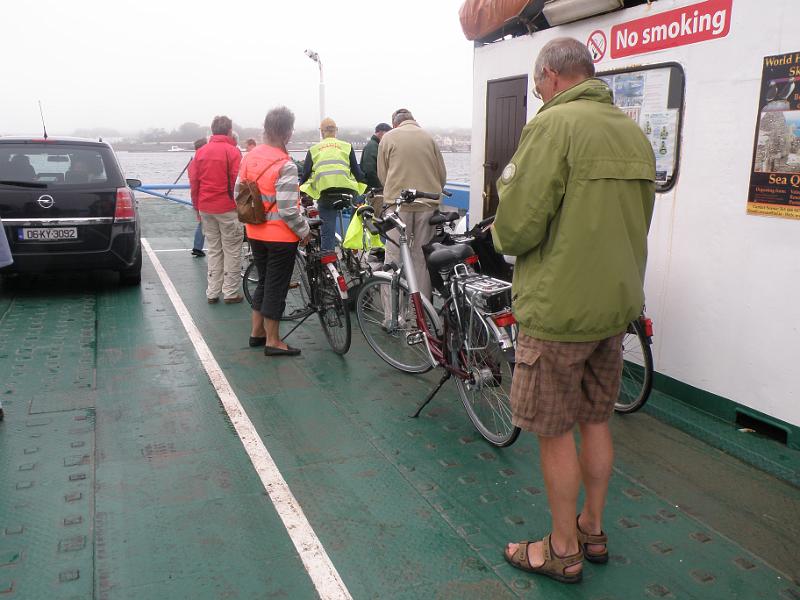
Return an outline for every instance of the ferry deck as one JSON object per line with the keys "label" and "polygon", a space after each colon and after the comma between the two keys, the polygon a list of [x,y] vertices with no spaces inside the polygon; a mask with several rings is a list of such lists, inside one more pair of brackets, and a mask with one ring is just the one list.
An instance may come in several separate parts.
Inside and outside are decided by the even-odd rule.
{"label": "ferry deck", "polygon": [[611,598],[800,599],[800,452],[757,434],[743,432],[656,390],[643,412],[611,419],[617,453],[605,522],[612,557],[608,566],[584,564],[584,582],[572,587],[513,570],[501,557],[505,542],[540,537],[548,531],[549,518],[534,436],[525,434],[509,449],[493,449],[476,434],[449,383],[417,420],[407,417],[440,375],[408,376],[395,371],[371,352],[354,321],[353,346],[344,358],[332,353],[316,320],[310,318],[289,340],[304,351],[299,358],[269,358],[247,346],[249,307],[205,303],[205,260],[190,257],[193,215],[183,207],[156,199],[140,200],[147,252],[141,288],[120,288],[112,274],[60,274],[6,281],[0,288],[0,391],[6,419],[0,423],[0,599],[32,600],[230,598],[379,598],[392,599]]}

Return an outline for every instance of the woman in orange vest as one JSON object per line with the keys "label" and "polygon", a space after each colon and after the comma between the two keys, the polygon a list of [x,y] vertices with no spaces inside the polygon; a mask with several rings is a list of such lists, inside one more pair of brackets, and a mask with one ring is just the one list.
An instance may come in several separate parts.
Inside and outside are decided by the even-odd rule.
{"label": "woman in orange vest", "polygon": [[291,138],[295,116],[286,106],[269,110],[264,122],[264,143],[249,151],[242,161],[238,180],[257,181],[267,218],[265,223],[258,225],[247,224],[246,228],[259,278],[258,284],[252,297],[253,307],[249,345],[253,347],[264,345],[266,356],[299,355],[301,350],[289,346],[280,340],[279,320],[284,311],[287,292],[294,266],[298,243],[305,245],[310,237],[310,229],[300,210],[297,167],[287,153],[286,146]]}

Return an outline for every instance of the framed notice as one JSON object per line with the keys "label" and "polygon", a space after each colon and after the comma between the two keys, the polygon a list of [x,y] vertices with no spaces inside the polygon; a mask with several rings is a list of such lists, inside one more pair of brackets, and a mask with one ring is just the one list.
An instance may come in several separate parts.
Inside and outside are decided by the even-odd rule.
{"label": "framed notice", "polygon": [[747,208],[748,214],[762,215],[796,219],[800,219],[800,51],[764,58],[760,91],[758,120],[756,130]]}
{"label": "framed notice", "polygon": [[684,74],[681,66],[676,63],[664,64],[611,71],[598,73],[597,77],[605,81],[612,91],[615,105],[639,125],[652,145],[656,161],[656,190],[660,192],[668,191],[675,183],[678,169],[681,115],[683,107],[684,85]]}

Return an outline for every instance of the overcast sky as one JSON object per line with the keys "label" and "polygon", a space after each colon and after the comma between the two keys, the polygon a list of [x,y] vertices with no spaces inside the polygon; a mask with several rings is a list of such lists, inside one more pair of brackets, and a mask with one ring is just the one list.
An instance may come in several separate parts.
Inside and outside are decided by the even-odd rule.
{"label": "overcast sky", "polygon": [[323,62],[327,113],[341,126],[370,126],[389,119],[394,108],[408,107],[423,126],[469,126],[471,115],[472,45],[461,33],[457,12],[463,0],[350,0],[343,2],[321,1],[234,0],[211,2],[175,0],[40,0],[4,3],[4,23],[1,44],[0,134],[38,134],[41,130],[37,99],[43,103],[49,133],[68,133],[78,128],[105,126],[129,132],[149,127],[174,128],[187,120],[207,124],[215,114],[227,114],[242,126],[260,126],[268,108],[284,103],[296,113],[298,127],[318,126],[319,69],[303,52],[308,47],[318,52]]}

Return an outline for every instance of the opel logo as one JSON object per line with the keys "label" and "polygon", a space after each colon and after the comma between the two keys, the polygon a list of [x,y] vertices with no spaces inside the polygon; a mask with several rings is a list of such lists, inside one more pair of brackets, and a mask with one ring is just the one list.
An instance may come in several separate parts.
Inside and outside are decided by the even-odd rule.
{"label": "opel logo", "polygon": [[49,208],[53,206],[54,202],[54,198],[50,195],[45,194],[39,197],[37,201],[39,205],[43,208]]}

